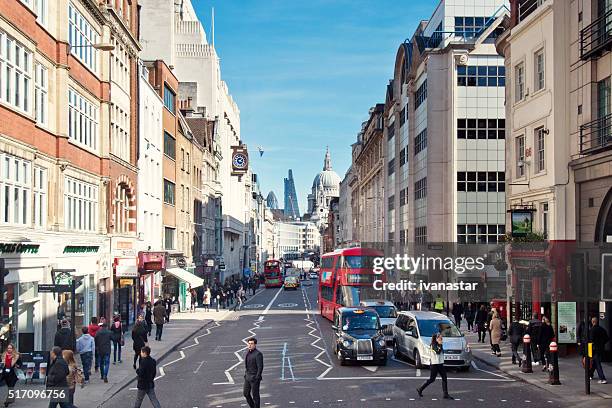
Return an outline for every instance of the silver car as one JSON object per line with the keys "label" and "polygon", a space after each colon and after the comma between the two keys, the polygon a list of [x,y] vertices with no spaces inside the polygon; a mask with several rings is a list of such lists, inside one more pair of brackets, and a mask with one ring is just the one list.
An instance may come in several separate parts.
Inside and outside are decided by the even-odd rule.
{"label": "silver car", "polygon": [[374,309],[378,313],[383,334],[384,333],[387,344],[391,345],[393,342],[393,329],[397,316],[397,309],[393,303],[394,302],[383,300],[364,300],[360,302],[360,306]]}
{"label": "silver car", "polygon": [[469,371],[472,361],[472,354],[470,346],[462,333],[448,317],[442,314],[426,311],[409,311],[407,312],[399,312],[393,328],[394,346],[394,353],[397,358],[407,357],[413,360],[417,368],[429,366],[431,361],[430,347],[432,336],[437,333],[442,333],[443,337],[444,359],[444,365],[448,367],[455,367],[465,371]]}

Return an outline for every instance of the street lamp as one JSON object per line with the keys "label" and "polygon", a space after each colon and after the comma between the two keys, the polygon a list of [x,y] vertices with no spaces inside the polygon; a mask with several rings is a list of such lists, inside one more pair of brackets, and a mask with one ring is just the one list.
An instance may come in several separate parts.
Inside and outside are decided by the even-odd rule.
{"label": "street lamp", "polygon": [[98,43],[94,44],[74,45],[72,45],[68,44],[67,53],[68,54],[70,54],[72,49],[75,48],[92,48],[103,51],[112,51],[115,49],[115,45],[111,43]]}

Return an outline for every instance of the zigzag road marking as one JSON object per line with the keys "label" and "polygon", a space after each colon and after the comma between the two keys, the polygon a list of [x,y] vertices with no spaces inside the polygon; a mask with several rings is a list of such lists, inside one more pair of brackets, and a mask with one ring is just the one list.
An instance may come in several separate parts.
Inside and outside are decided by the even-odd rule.
{"label": "zigzag road marking", "polygon": [[[326,349],[322,347],[317,344],[318,342],[323,341],[321,337],[314,333],[321,332],[318,322],[310,316],[310,301],[304,290],[301,291],[303,295],[307,313],[308,318],[304,319],[307,323],[306,325],[311,331],[307,334],[317,339],[311,343],[311,346],[320,350],[319,354],[313,359],[327,368],[316,378],[324,378],[329,371],[333,369],[333,365],[331,364],[331,359]],[[330,362],[330,363],[324,361],[320,358],[324,353]],[[317,328],[312,326],[313,324],[317,324]]]}
{"label": "zigzag road marking", "polygon": [[[188,346],[182,347],[181,350],[185,350],[196,346],[200,344],[198,340],[199,338],[210,335],[211,334],[211,330],[210,328],[206,328],[206,333],[200,335],[193,338],[194,344],[192,344]],[[213,328],[221,326],[221,324],[217,321],[215,321],[215,327],[213,327]]]}

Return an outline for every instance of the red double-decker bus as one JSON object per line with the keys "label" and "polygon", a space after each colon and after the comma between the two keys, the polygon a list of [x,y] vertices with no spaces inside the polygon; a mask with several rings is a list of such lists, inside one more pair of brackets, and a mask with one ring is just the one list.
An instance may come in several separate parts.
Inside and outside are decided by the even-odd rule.
{"label": "red double-decker bus", "polygon": [[265,261],[264,266],[264,283],[266,288],[277,287],[282,287],[283,283],[282,262],[274,259]]}
{"label": "red double-decker bus", "polygon": [[356,247],[352,248],[339,249],[333,252],[322,255],[320,265],[319,288],[319,304],[321,316],[333,321],[335,310],[340,307],[347,306],[359,306],[361,300],[368,299],[380,299],[384,298],[384,293],[374,289],[373,284],[376,279],[385,282],[384,274],[376,275],[373,271],[373,259],[379,257],[384,257],[383,251]]}

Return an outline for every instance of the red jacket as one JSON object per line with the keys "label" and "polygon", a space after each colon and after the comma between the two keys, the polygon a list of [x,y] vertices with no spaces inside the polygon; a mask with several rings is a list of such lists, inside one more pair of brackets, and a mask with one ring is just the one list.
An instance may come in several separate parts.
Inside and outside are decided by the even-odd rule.
{"label": "red jacket", "polygon": [[88,335],[89,333],[92,337],[96,337],[95,336],[100,327],[98,324],[90,324],[88,327]]}

